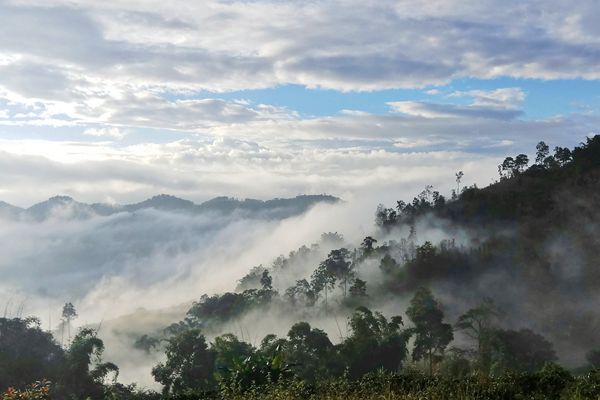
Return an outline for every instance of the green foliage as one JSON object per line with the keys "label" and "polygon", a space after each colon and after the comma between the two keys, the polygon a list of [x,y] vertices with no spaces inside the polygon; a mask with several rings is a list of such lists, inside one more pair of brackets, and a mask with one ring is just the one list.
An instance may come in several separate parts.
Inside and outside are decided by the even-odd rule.
{"label": "green foliage", "polygon": [[237,337],[232,334],[226,334],[216,337],[211,345],[211,350],[215,356],[215,364],[214,368],[216,381],[229,381],[232,379],[231,375],[234,370],[234,366],[238,365],[246,359],[254,354],[254,350],[252,346],[244,342],[240,341]]}
{"label": "green foliage", "polygon": [[46,379],[56,380],[59,376],[59,371],[63,365],[64,353],[62,349],[54,340],[51,334],[41,330],[39,320],[34,318],[18,319],[0,318],[0,391],[12,386],[18,389],[23,388],[31,382]]}
{"label": "green foliage", "polygon": [[[314,290],[315,284],[311,285],[306,279],[297,280],[296,284],[288,288],[285,293],[285,298],[294,306],[298,305],[307,307],[311,307],[316,303],[317,295]],[[316,285],[318,289],[320,283]]]}
{"label": "green foliage", "polygon": [[166,347],[166,361],[157,365],[152,370],[152,374],[157,382],[161,383],[164,386],[163,393],[167,394],[171,393],[178,394],[184,393],[189,390],[208,390],[214,388],[215,382],[213,377],[215,357],[215,353],[209,349],[205,338],[199,329],[190,329],[168,339]]}
{"label": "green foliage", "polygon": [[102,340],[97,337],[97,332],[90,328],[83,328],[75,336],[70,346],[66,351],[64,369],[62,373],[62,378],[58,386],[59,390],[68,393],[70,397],[79,399],[88,397],[101,399],[104,391],[104,380],[113,372],[115,380],[118,373],[118,368],[115,364],[108,362],[102,362],[101,357],[104,350],[104,344]]}
{"label": "green foliage", "polygon": [[359,307],[350,318],[349,323],[352,334],[340,344],[340,354],[346,365],[349,374],[353,377],[359,377],[369,372],[379,369],[390,371],[397,371],[408,354],[407,344],[410,337],[410,331],[402,329],[403,324],[401,316],[395,316],[389,321],[380,313],[371,311],[364,307]]}
{"label": "green foliage", "polygon": [[496,330],[493,334],[492,344],[493,352],[492,358],[494,364],[492,368],[495,373],[508,370],[517,371],[532,372],[538,370],[543,367],[546,363],[556,361],[557,358],[551,343],[547,341],[544,337],[528,329],[522,329],[518,331],[510,330]]}
{"label": "green foliage", "polygon": [[286,360],[293,368],[293,370],[297,376],[305,380],[313,382],[321,378],[335,374],[341,369],[334,347],[327,335],[323,330],[311,327],[307,322],[298,322],[291,327],[287,335],[288,340],[280,344],[280,349],[282,350]]}
{"label": "green foliage", "polygon": [[427,359],[429,363],[430,376],[433,374],[434,363],[439,360],[448,344],[453,340],[453,332],[452,327],[448,324],[443,322],[444,313],[428,288],[420,287],[416,292],[410,303],[406,313],[415,326],[410,331],[415,334],[415,345],[412,355],[415,360]]}
{"label": "green foliage", "polygon": [[482,378],[475,376],[466,376],[461,379],[456,379],[439,376],[430,377],[419,373],[409,372],[396,374],[380,371],[366,375],[360,379],[355,380],[344,377],[323,381],[313,384],[294,379],[268,383],[262,386],[255,386],[245,391],[227,390],[214,398],[240,400],[381,400],[502,400],[515,399],[544,400],[548,399],[579,400],[597,400],[600,393],[600,374],[594,372],[582,377],[573,377],[567,372],[551,365],[538,373],[510,373],[494,378]]}
{"label": "green foliage", "polygon": [[268,357],[260,353],[255,353],[242,360],[236,359],[223,379],[219,382],[222,395],[228,398],[230,393],[243,393],[255,387],[259,387],[286,379],[290,378],[293,374],[291,367],[285,362],[283,352],[277,351],[272,357]]}
{"label": "green foliage", "polygon": [[167,329],[167,333],[175,334],[190,327],[197,328],[204,328],[211,324],[218,325],[240,316],[249,310],[268,305],[278,293],[270,288],[272,281],[269,274],[264,275],[265,270],[261,275],[261,284],[265,287],[262,289],[247,289],[240,293],[228,292],[221,295],[217,295],[209,296],[203,295],[199,302],[194,302],[192,306],[188,311],[183,326],[173,325]]}

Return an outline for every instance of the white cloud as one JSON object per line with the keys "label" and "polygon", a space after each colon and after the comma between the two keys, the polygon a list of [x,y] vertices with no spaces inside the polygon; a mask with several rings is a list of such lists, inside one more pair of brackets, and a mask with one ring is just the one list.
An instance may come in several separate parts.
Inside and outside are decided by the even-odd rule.
{"label": "white cloud", "polygon": [[125,135],[125,133],[117,128],[113,127],[107,127],[105,128],[89,128],[84,130],[83,134],[85,135],[99,137],[107,137],[115,139],[122,139]]}
{"label": "white cloud", "polygon": [[[169,193],[197,201],[220,195],[262,198],[326,192],[346,198],[365,192],[386,194],[400,191],[409,195],[427,182],[449,191],[452,171],[462,169],[475,160],[481,164],[470,173],[473,182],[485,186],[496,173],[496,166],[504,156],[518,152],[533,152],[537,142],[542,139],[551,145],[574,146],[600,122],[597,118],[584,115],[543,120],[497,119],[454,114],[452,118],[436,115],[426,118],[414,115],[362,116],[345,115],[307,120],[264,121],[210,128],[205,135],[152,143],[130,143],[129,135],[121,141],[87,142],[12,139],[0,141],[0,180],[5,183],[0,191],[0,200],[26,205],[43,197],[62,193],[90,202],[112,199],[122,202],[133,201],[159,193]],[[250,186],[248,182],[261,182]]]}
{"label": "white cloud", "polygon": [[519,88],[501,88],[489,91],[481,90],[459,91],[453,92],[449,97],[467,97],[472,99],[471,103],[467,105],[446,104],[411,101],[399,101],[386,103],[393,111],[412,116],[426,118],[478,118],[508,120],[516,118],[522,114],[521,108],[526,96],[524,92]]}
{"label": "white cloud", "polygon": [[59,68],[67,75],[83,75],[88,79],[183,90],[205,89],[224,90],[267,87],[289,83],[346,90],[368,90],[442,84],[459,77],[575,78],[597,79],[600,42],[594,22],[599,10],[586,1],[573,1],[566,5],[560,1],[502,2],[473,2],[435,1],[427,6],[404,2],[324,1],[320,2],[222,1],[211,0],[192,4],[184,1],[162,2],[113,1],[98,3],[70,0],[53,2],[37,1],[0,3],[0,33],[5,39],[0,46],[0,54],[20,54],[19,63],[46,65],[46,69]]}
{"label": "white cloud", "polygon": [[476,107],[484,107],[502,109],[519,109],[525,100],[526,96],[525,92],[521,88],[513,87],[511,88],[501,88],[489,91],[481,90],[459,91],[452,93],[451,96],[458,97],[469,97],[473,99],[472,105]]}
{"label": "white cloud", "polygon": [[445,104],[409,101],[401,101],[397,102],[388,102],[387,104],[393,111],[416,117],[429,118],[478,118],[508,120],[513,119],[519,116],[521,112],[515,109],[484,105],[471,105],[465,106],[450,104]]}

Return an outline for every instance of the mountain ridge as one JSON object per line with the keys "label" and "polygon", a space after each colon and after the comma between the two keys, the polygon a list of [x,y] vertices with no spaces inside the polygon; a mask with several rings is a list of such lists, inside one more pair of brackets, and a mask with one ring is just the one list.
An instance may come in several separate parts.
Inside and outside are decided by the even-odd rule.
{"label": "mountain ridge", "polygon": [[137,211],[151,209],[174,212],[185,212],[195,214],[209,212],[228,214],[238,211],[245,212],[260,212],[275,213],[275,217],[285,212],[300,213],[319,203],[332,204],[343,201],[339,198],[328,194],[310,195],[299,195],[289,198],[275,198],[267,200],[262,200],[246,198],[242,199],[224,196],[219,196],[198,204],[186,199],[162,193],[136,203],[124,204],[96,203],[91,204],[80,202],[69,196],[63,195],[52,196],[46,200],[36,203],[27,208],[18,207],[0,200],[0,218],[17,220],[21,218],[30,218],[38,221],[42,221],[58,214],[64,218],[77,219],[88,218],[94,216],[108,216],[123,212],[133,213]]}

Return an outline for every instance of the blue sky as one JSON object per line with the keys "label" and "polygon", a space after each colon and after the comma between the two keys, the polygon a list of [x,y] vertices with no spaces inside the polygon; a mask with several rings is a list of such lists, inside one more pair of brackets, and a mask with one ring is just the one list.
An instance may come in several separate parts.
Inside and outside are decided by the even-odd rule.
{"label": "blue sky", "polygon": [[410,1],[327,0],[315,2],[261,0],[251,1],[109,1],[57,0],[52,2],[0,0],[0,181],[9,183],[0,188],[0,199],[23,205],[60,193],[89,201],[135,201],[159,193],[169,193],[199,201],[218,195],[265,198],[327,192],[350,199],[368,194],[381,199],[409,197],[429,183],[448,193],[454,172],[464,170],[466,183],[488,184],[497,177],[496,165],[506,156],[519,152],[533,153],[537,141],[544,140],[551,146],[573,146],[598,131],[600,98],[600,6],[588,0],[479,1],[433,0],[416,6]]}
{"label": "blue sky", "polygon": [[[223,93],[204,91],[185,96],[166,93],[164,98],[201,98],[212,97],[231,101],[238,100],[246,100],[254,104],[270,104],[298,112],[300,116],[305,118],[336,115],[346,110],[362,111],[373,114],[387,114],[391,112],[388,102],[406,100],[468,105],[468,98],[449,96],[456,91],[481,90],[491,90],[509,87],[519,87],[527,94],[523,106],[524,118],[543,118],[562,114],[598,112],[600,108],[600,81],[579,79],[559,80],[519,79],[503,77],[488,80],[464,78],[455,80],[447,85],[426,87],[422,89],[394,89],[370,91],[354,91],[346,92],[330,89],[312,89],[299,85],[284,85],[266,89],[244,90]],[[427,93],[436,89],[439,93]]]}

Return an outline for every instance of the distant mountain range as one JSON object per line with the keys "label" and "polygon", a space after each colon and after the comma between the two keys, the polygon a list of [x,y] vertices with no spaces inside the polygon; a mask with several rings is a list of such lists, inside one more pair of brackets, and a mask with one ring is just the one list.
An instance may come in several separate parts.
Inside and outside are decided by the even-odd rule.
{"label": "distant mountain range", "polygon": [[167,194],[161,194],[138,203],[122,205],[118,204],[97,203],[89,204],[79,202],[68,196],[55,196],[27,208],[22,208],[0,201],[0,219],[43,221],[51,217],[62,219],[83,219],[95,216],[107,216],[124,212],[132,213],[143,210],[153,209],[172,212],[198,214],[203,213],[217,213],[223,215],[239,212],[247,216],[260,216],[264,218],[274,218],[278,219],[301,214],[318,203],[333,204],[339,202],[339,198],[328,195],[300,195],[293,198],[277,198],[265,201],[253,199],[246,199],[242,200],[228,197],[217,197],[199,204]]}

